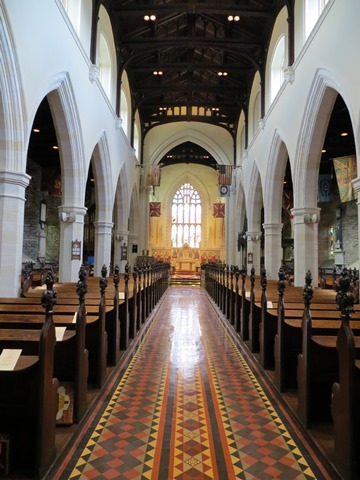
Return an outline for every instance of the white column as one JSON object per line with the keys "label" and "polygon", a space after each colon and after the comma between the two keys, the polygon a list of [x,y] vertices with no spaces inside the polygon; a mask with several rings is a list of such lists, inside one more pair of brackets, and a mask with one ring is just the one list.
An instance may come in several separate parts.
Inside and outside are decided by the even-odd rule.
{"label": "white column", "polygon": [[[59,282],[74,282],[78,281],[78,273],[82,263],[84,222],[84,218],[87,209],[84,207],[73,207],[61,206],[59,209],[60,231],[59,273]],[[74,240],[75,241],[81,242],[80,255],[80,259],[74,257],[72,249]]]}
{"label": "white column", "polygon": [[264,260],[267,278],[272,279],[278,279],[278,274],[280,267],[282,263],[283,256],[282,243],[282,230],[283,226],[282,223],[263,223],[264,233]]}
{"label": "white column", "polygon": [[111,222],[99,221],[94,223],[95,231],[95,240],[94,263],[94,276],[101,276],[101,270],[104,264],[110,272],[111,252],[112,233],[113,223]]}
{"label": "white column", "polygon": [[149,201],[150,195],[152,191],[152,187],[146,187],[141,189],[140,194],[140,198],[139,217],[140,215],[139,223],[139,227],[140,232],[139,239],[139,244],[138,251],[140,256],[143,250],[149,250]]}
{"label": "white column", "polygon": [[355,194],[357,195],[357,199],[358,219],[358,259],[360,259],[360,193],[359,195],[360,189],[360,178],[357,178],[352,181],[352,182]]}
{"label": "white column", "polygon": [[308,270],[312,273],[314,287],[317,286],[318,276],[318,225],[320,218],[320,208],[316,207],[310,208],[294,208],[290,211],[293,216],[294,238],[294,286],[303,286],[305,281],[305,276]]}
{"label": "white column", "polygon": [[[120,273],[125,273],[125,266],[128,261],[129,255],[128,246],[128,242],[129,230],[116,230],[115,238],[114,251],[114,264],[119,266]],[[126,250],[126,259],[122,259],[122,251]]]}
{"label": "white column", "polygon": [[0,174],[0,236],[1,240],[0,245],[0,295],[4,297],[16,297],[20,294],[23,245],[24,215],[25,190],[29,183],[31,177],[25,173],[9,172],[2,171]]}
{"label": "white column", "polygon": [[255,274],[258,275],[260,274],[261,249],[261,231],[246,231],[247,241],[247,252],[246,265],[247,273],[250,274],[253,266],[255,269]]}
{"label": "white column", "polygon": [[231,186],[230,189],[230,197],[228,197],[225,209],[226,229],[226,251],[225,260],[227,264],[232,265],[236,264],[236,252],[237,248],[236,244],[237,240],[235,229],[235,221],[234,223],[235,213],[236,189]]}

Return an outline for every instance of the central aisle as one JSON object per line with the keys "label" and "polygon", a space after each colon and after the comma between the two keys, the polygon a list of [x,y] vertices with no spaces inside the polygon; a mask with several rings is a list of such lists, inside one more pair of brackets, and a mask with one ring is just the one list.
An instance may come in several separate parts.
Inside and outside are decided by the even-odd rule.
{"label": "central aisle", "polygon": [[219,317],[217,311],[200,287],[169,287],[140,346],[122,377],[115,380],[109,394],[59,478],[64,479],[149,479],[163,480],[232,479],[331,479],[316,458],[313,451],[301,440],[282,409],[272,402],[266,386],[260,384]]}

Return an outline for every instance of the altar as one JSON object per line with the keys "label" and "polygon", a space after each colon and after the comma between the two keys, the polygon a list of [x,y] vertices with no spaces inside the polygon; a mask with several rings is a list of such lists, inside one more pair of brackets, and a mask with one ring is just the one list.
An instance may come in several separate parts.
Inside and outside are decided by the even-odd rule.
{"label": "altar", "polygon": [[182,248],[173,248],[172,255],[172,264],[176,271],[180,271],[195,272],[200,265],[200,258],[199,249],[194,248],[190,248],[188,244],[184,244]]}
{"label": "altar", "polygon": [[162,248],[153,249],[150,253],[152,258],[170,263],[173,271],[179,272],[199,272],[201,265],[209,262],[220,261],[220,249],[209,249],[191,248],[188,244],[184,244],[182,247]]}

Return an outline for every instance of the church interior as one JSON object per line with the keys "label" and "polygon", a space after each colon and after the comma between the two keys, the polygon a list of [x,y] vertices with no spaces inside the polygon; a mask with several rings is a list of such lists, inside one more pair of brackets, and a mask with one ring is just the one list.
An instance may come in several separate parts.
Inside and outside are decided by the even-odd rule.
{"label": "church interior", "polygon": [[360,417],[355,406],[360,396],[359,311],[359,154],[360,122],[359,1],[353,0],[39,0],[1,0],[0,13],[0,477],[19,480],[107,479],[323,479],[354,480],[360,478]]}

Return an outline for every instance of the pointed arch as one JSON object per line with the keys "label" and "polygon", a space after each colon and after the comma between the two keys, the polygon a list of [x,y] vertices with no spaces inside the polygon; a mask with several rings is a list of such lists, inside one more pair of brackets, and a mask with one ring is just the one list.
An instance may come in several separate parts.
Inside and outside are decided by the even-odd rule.
{"label": "pointed arch", "polygon": [[281,221],[282,198],[283,192],[283,184],[287,161],[288,159],[288,150],[278,131],[275,131],[271,145],[268,164],[268,169],[265,176],[264,195],[264,219],[265,223],[280,223]]}
{"label": "pointed arch", "polygon": [[214,158],[218,164],[232,164],[232,161],[221,147],[208,136],[202,133],[192,129],[187,129],[176,133],[172,136],[165,139],[151,155],[149,161],[150,164],[157,164],[168,151],[180,144],[189,141],[197,144],[208,151]]}
{"label": "pointed arch", "polygon": [[128,230],[129,210],[129,197],[128,184],[125,165],[123,164],[121,169],[119,173],[118,181],[116,189],[115,206],[115,220],[116,228],[122,230]]}
{"label": "pointed arch", "polygon": [[326,70],[318,69],[311,88],[301,125],[296,152],[294,175],[294,206],[299,207],[317,207],[318,178],[321,156],[321,152],[329,121],[339,89],[337,85]]}
{"label": "pointed arch", "polygon": [[95,179],[96,190],[96,221],[112,222],[112,215],[114,200],[114,196],[111,172],[111,162],[108,144],[105,131],[95,147],[92,158],[92,166]]}
{"label": "pointed arch", "polygon": [[254,227],[259,227],[261,223],[261,210],[263,206],[263,192],[260,174],[257,164],[253,162],[250,175],[249,186],[252,186],[248,189],[247,196],[246,211],[249,224],[248,225],[248,229],[252,229]]}
{"label": "pointed arch", "polygon": [[62,201],[64,206],[83,206],[84,201],[87,172],[85,163],[82,131],[74,94],[69,77],[67,73],[62,73],[55,77],[50,87],[47,97],[52,115],[56,132],[58,142],[62,176]]}
{"label": "pointed arch", "polygon": [[242,183],[242,179],[239,179],[238,186],[239,184],[236,194],[236,209],[237,215],[235,219],[235,231],[239,232],[243,230],[244,220],[245,222],[246,216],[246,200],[244,188]]}
{"label": "pointed arch", "polygon": [[128,228],[129,228],[130,235],[138,235],[139,233],[139,198],[138,191],[136,187],[136,185],[134,185],[132,191],[130,203],[129,214]]}
{"label": "pointed arch", "polygon": [[26,128],[24,121],[26,117],[24,109],[23,99],[21,95],[22,90],[21,81],[18,65],[18,61],[15,55],[16,50],[13,46],[11,37],[8,29],[4,11],[0,4],[0,108],[0,169],[19,172],[25,172],[26,168],[26,157],[25,140],[26,136],[25,132]]}

